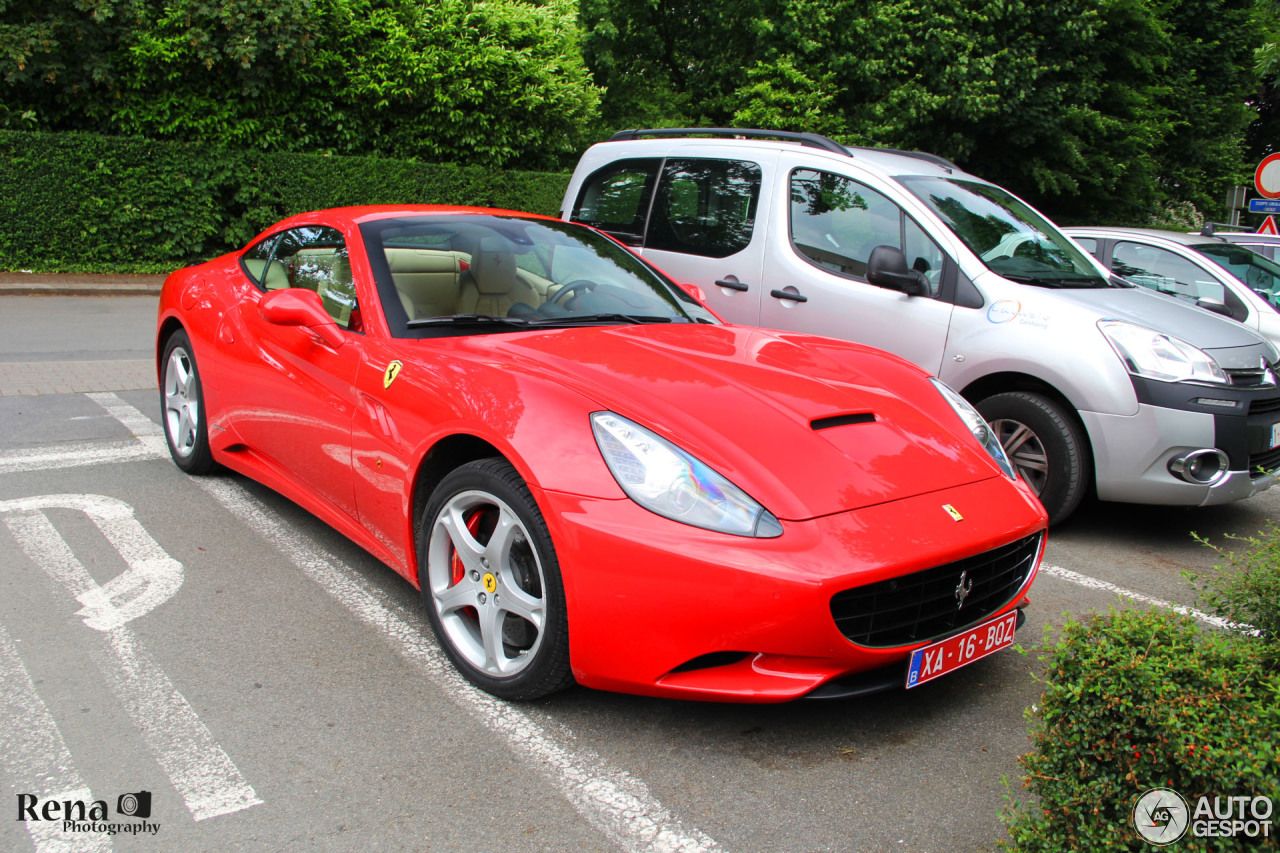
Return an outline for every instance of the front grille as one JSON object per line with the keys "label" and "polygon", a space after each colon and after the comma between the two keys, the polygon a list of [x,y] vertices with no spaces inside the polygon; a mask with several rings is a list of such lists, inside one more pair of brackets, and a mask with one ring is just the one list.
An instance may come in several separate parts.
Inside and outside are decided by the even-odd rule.
{"label": "front grille", "polygon": [[1249,415],[1266,414],[1280,412],[1280,396],[1273,398],[1259,399],[1251,401],[1249,411]]}
{"label": "front grille", "polygon": [[1274,383],[1273,375],[1270,369],[1263,364],[1256,368],[1240,369],[1223,369],[1233,386],[1244,387],[1256,387]]}
{"label": "front grille", "polygon": [[[839,592],[831,599],[831,610],[837,627],[846,638],[859,645],[873,647],[892,647],[932,640],[987,618],[1011,601],[1023,586],[1033,567],[1042,534],[1036,534],[1018,541],[975,556],[888,580]],[[960,607],[958,588],[968,589]]]}
{"label": "front grille", "polygon": [[1267,451],[1250,455],[1249,460],[1249,470],[1251,474],[1256,474],[1261,470],[1269,473],[1273,473],[1280,469],[1280,446]]}

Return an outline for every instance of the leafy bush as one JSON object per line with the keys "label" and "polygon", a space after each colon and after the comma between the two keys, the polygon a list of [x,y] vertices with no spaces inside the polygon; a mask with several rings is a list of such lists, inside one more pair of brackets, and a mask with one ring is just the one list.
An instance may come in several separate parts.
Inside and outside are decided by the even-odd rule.
{"label": "leafy bush", "polygon": [[1255,537],[1228,537],[1249,546],[1243,553],[1228,551],[1201,540],[1216,551],[1222,559],[1211,571],[1203,573],[1187,573],[1188,578],[1200,588],[1202,602],[1208,609],[1232,622],[1249,625],[1257,629],[1263,637],[1275,641],[1280,640],[1280,523],[1273,520]]}
{"label": "leafy bush", "polygon": [[[1025,805],[1013,803],[1003,816],[1012,841],[1006,847],[1023,852],[1073,850],[1151,850],[1132,828],[1131,812],[1137,797],[1153,787],[1169,787],[1181,793],[1193,807],[1199,796],[1273,795],[1280,790],[1280,674],[1274,646],[1240,634],[1202,631],[1186,619],[1159,612],[1123,611],[1067,625],[1052,652],[1044,696],[1031,722],[1034,751],[1022,757],[1026,787],[1038,798]],[[1195,838],[1189,831],[1178,844],[1178,850],[1235,849],[1247,839]]]}
{"label": "leafy bush", "polygon": [[488,167],[432,164],[401,160],[235,150],[142,139],[74,133],[58,134],[0,130],[0,268],[66,271],[153,271],[212,257],[245,245],[260,230],[289,214],[326,207],[366,204],[448,203],[493,206],[555,215],[568,180],[568,174],[504,171]]}

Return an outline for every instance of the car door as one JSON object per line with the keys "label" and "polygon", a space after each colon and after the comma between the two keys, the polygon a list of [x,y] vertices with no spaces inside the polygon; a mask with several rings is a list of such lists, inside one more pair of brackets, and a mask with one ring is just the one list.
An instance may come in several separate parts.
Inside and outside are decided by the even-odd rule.
{"label": "car door", "polygon": [[638,158],[616,161],[586,177],[570,215],[572,219],[599,228],[632,247],[679,282],[700,285],[711,307],[728,321],[756,325],[764,287],[761,275],[768,237],[764,224],[771,201],[766,178],[777,158],[777,152],[758,151],[745,158],[741,150],[699,145],[696,156],[684,156],[679,149],[667,158]]}
{"label": "car door", "polygon": [[[802,165],[778,175],[774,196],[789,202],[777,204],[771,224],[773,249],[765,262],[764,277],[770,284],[762,302],[759,324],[765,327],[807,332],[846,339],[894,352],[936,374],[940,369],[954,306],[950,299],[958,272],[953,262],[921,226],[884,192],[847,176]],[[906,254],[908,266],[924,274],[929,289],[925,295],[912,296],[866,282],[866,263],[873,248],[883,245],[899,248]]]}
{"label": "car door", "polygon": [[[345,237],[339,229],[321,225],[293,228],[250,250],[242,261],[242,267],[254,283],[238,306],[241,334],[219,339],[235,356],[236,406],[234,426],[249,452],[314,497],[354,518],[356,514],[351,471],[351,430],[355,401],[354,382],[361,351],[362,324]],[[274,324],[265,318],[257,305],[268,293],[290,288],[315,292],[341,332],[343,343],[334,347],[303,326]]]}

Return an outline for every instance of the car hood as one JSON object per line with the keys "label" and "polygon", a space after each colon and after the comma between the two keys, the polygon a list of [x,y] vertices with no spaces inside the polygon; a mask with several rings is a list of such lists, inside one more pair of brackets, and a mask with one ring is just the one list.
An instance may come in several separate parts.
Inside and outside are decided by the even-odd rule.
{"label": "car hood", "polygon": [[1216,349],[1254,346],[1260,339],[1257,335],[1239,323],[1147,289],[1123,287],[1125,288],[1083,289],[1055,292],[1055,294],[1089,306],[1099,314],[1099,319],[1116,319],[1123,320],[1173,336],[1202,349]]}
{"label": "car hood", "polygon": [[587,328],[488,336],[472,340],[478,347],[501,347],[507,368],[538,375],[576,390],[604,410],[611,410],[663,435],[734,482],[782,519],[800,520],[868,506],[1003,475],[921,370],[897,356],[843,341],[743,327],[682,324]]}

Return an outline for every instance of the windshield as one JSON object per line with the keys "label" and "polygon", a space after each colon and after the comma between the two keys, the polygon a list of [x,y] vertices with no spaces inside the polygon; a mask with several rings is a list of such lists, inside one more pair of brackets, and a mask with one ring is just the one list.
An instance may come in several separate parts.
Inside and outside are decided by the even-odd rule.
{"label": "windshield", "polygon": [[363,222],[361,230],[388,323],[397,338],[466,334],[559,326],[626,323],[715,323],[714,316],[684,291],[607,237],[583,226],[563,222],[490,215],[425,215]]}
{"label": "windshield", "polygon": [[1251,250],[1238,246],[1220,243],[1194,245],[1193,248],[1226,270],[1265,300],[1272,309],[1280,312],[1280,265]]}
{"label": "windshield", "polygon": [[925,176],[897,178],[909,191],[928,206],[993,272],[1013,281],[1045,287],[1081,288],[1110,286],[1109,282],[1080,251],[1049,222],[1003,189],[986,183]]}

